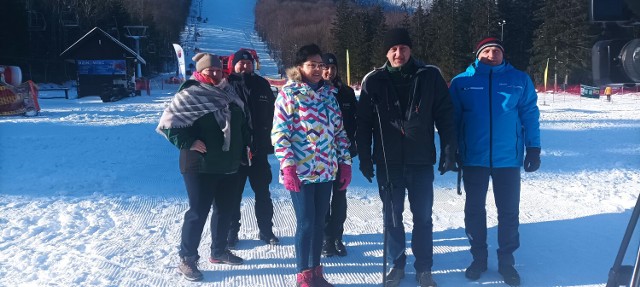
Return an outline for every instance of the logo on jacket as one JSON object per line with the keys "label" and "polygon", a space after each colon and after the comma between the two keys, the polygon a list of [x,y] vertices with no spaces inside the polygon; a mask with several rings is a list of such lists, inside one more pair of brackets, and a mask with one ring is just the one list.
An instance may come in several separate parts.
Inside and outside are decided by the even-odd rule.
{"label": "logo on jacket", "polygon": [[506,88],[517,89],[523,89],[523,86],[515,85],[511,85],[507,83],[500,83],[497,85],[502,86],[506,86]]}
{"label": "logo on jacket", "polygon": [[464,87],[463,89],[464,91],[471,90],[482,90],[485,88],[483,87]]}

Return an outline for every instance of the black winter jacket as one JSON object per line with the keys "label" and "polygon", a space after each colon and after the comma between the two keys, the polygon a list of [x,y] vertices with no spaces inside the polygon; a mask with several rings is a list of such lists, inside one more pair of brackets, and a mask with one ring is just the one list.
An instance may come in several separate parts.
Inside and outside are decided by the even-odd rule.
{"label": "black winter jacket", "polygon": [[229,83],[233,86],[236,92],[248,107],[251,115],[251,128],[252,141],[250,145],[252,152],[261,154],[265,152],[268,154],[273,154],[273,147],[271,144],[271,133],[274,111],[275,96],[273,94],[269,82],[260,76],[255,74],[234,74],[229,75],[228,79]]}
{"label": "black winter jacket", "polygon": [[[447,85],[437,67],[428,66],[411,58],[415,63],[417,70],[412,78],[413,83],[410,88],[410,94],[406,110],[401,111],[399,100],[386,65],[371,72],[364,79],[362,89],[357,108],[357,125],[356,140],[361,163],[365,164],[372,161],[376,164],[384,164],[380,134],[379,122],[381,123],[387,160],[388,164],[398,164],[433,165],[436,161],[436,151],[434,141],[434,123],[437,128],[442,146],[451,145],[454,152],[456,148],[456,139],[453,107]],[[377,115],[376,106],[378,107],[380,122]],[[372,151],[372,137],[373,139],[373,154]]]}
{"label": "black winter jacket", "polygon": [[350,143],[349,151],[352,158],[357,157],[357,151],[355,138],[356,128],[356,112],[357,102],[354,90],[350,87],[346,85],[341,81],[337,78],[333,81],[333,85],[338,89],[338,93],[335,96],[340,107],[341,113],[342,113],[343,123],[345,129]]}

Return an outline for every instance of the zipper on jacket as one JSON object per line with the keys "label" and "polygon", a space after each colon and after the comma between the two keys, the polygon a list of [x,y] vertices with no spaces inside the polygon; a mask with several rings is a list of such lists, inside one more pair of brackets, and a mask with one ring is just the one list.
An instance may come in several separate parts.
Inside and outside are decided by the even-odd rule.
{"label": "zipper on jacket", "polygon": [[493,165],[493,126],[492,115],[493,117],[492,110],[492,75],[493,69],[490,69],[489,76],[489,94],[488,92],[489,98],[489,125],[490,123],[489,130],[490,134],[489,161],[490,159],[489,166],[489,167],[492,171]]}

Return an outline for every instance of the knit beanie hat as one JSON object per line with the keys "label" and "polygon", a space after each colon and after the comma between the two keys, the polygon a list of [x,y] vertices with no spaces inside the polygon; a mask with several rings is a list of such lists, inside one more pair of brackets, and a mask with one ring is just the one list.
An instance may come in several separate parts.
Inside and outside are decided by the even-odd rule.
{"label": "knit beanie hat", "polygon": [[476,58],[477,58],[481,51],[486,48],[489,47],[498,47],[504,54],[504,48],[502,42],[498,39],[494,37],[487,37],[489,38],[485,38],[479,42],[476,46]]}
{"label": "knit beanie hat", "polygon": [[322,57],[323,63],[326,65],[338,65],[337,63],[337,59],[335,55],[331,53],[326,53],[322,55]]}
{"label": "knit beanie hat", "polygon": [[408,30],[404,28],[395,28],[387,31],[384,37],[383,45],[384,53],[387,53],[391,47],[398,45],[405,45],[411,48],[412,44],[409,34]]}
{"label": "knit beanie hat", "polygon": [[250,60],[252,63],[253,65],[254,61],[252,54],[249,51],[245,50],[239,50],[233,55],[232,65],[231,69],[241,60]]}
{"label": "knit beanie hat", "polygon": [[221,69],[222,69],[222,64],[218,56],[213,54],[207,53],[197,53],[192,59],[196,64],[196,72],[200,72],[205,69],[211,67],[215,67]]}

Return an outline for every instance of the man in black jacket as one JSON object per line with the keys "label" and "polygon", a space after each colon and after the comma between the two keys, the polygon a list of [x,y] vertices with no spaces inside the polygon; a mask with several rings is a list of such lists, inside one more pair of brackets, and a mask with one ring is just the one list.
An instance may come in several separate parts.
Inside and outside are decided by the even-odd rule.
{"label": "man in black jacket", "polygon": [[[350,142],[349,151],[352,159],[358,155],[355,142],[356,122],[355,123],[357,101],[353,89],[343,83],[337,73],[337,59],[335,55],[331,53],[326,53],[321,56],[325,65],[322,73],[323,79],[331,84],[339,90],[335,95],[341,110],[343,124]],[[347,210],[347,206],[346,189],[340,190],[342,183],[337,179],[333,184],[330,208],[325,218],[324,241],[322,252],[324,256],[330,257],[334,255],[343,256],[347,256],[347,251],[342,239]]]}
{"label": "man in black jacket", "polygon": [[[240,197],[245,186],[247,178],[255,195],[255,213],[259,230],[259,239],[268,244],[275,245],[279,244],[279,240],[272,231],[273,205],[269,188],[272,177],[271,169],[268,159],[268,154],[273,154],[273,148],[270,137],[273,119],[275,98],[268,81],[254,73],[252,54],[245,50],[239,50],[234,55],[232,62],[233,72],[228,79],[230,83],[244,102],[249,107],[251,119],[251,130],[252,140],[250,144],[250,165],[241,167],[239,171],[239,191]],[[227,239],[229,248],[234,248],[238,242],[238,234],[240,227],[240,206],[241,198],[238,198],[232,218],[230,231]]]}
{"label": "man in black jacket", "polygon": [[376,69],[365,76],[357,109],[357,128],[356,139],[360,162],[360,171],[370,182],[374,176],[374,164],[377,164],[377,179],[383,204],[386,231],[388,235],[387,250],[388,257],[393,266],[387,277],[387,286],[398,286],[403,277],[406,263],[403,217],[405,194],[407,194],[413,216],[412,249],[415,259],[416,279],[421,287],[436,286],[431,274],[433,262],[433,226],[432,219],[434,166],[436,159],[434,123],[438,130],[441,146],[440,164],[438,170],[443,174],[447,171],[456,169],[455,155],[456,147],[456,138],[452,104],[446,83],[437,67],[425,65],[411,57],[411,41],[407,29],[397,28],[388,31],[384,39],[384,48],[388,60],[384,66]]}

